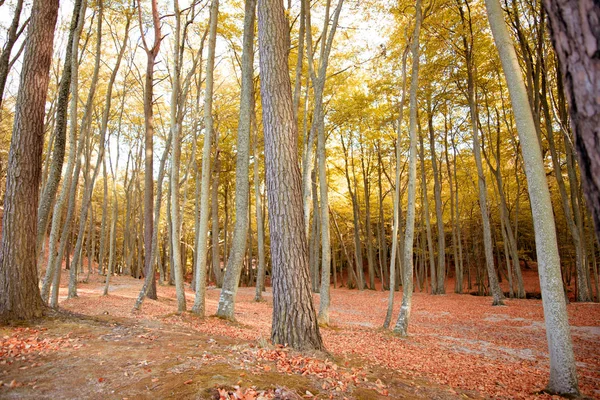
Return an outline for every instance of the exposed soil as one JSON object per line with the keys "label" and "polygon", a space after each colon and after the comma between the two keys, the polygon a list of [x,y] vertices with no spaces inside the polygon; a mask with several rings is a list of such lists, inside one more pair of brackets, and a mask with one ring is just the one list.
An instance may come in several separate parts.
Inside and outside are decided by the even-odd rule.
{"label": "exposed soil", "polygon": [[[0,328],[0,398],[65,399],[223,398],[268,399],[329,398],[368,399],[391,398],[441,399],[490,398],[550,398],[542,393],[548,374],[548,360],[542,309],[540,300],[507,300],[508,307],[492,307],[490,298],[451,294],[440,296],[415,293],[409,339],[401,339],[381,329],[387,303],[387,292],[337,289],[332,291],[331,326],[320,329],[329,353],[303,354],[268,344],[272,299],[268,290],[262,303],[253,302],[254,288],[240,288],[235,323],[211,317],[202,320],[190,314],[177,315],[174,287],[160,286],[158,301],[146,300],[140,313],[131,312],[142,281],[127,277],[112,277],[110,296],[102,296],[104,276],[92,275],[89,282],[79,284],[79,298],[65,301],[66,290],[61,292],[61,311],[31,325]],[[568,305],[581,389],[587,396],[600,398],[600,304],[573,304]],[[216,312],[219,290],[209,287],[207,299],[208,314]],[[193,301],[193,292],[187,288],[188,305]],[[395,315],[400,304],[398,292]]]}

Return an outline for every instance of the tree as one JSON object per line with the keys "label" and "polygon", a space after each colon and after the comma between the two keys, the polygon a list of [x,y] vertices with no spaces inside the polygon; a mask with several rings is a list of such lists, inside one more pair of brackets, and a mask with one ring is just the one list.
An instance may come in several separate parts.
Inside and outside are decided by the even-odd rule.
{"label": "tree", "polygon": [[253,79],[254,71],[253,67],[254,55],[254,33],[256,0],[246,0],[245,8],[244,29],[243,40],[241,98],[239,116],[237,145],[236,172],[236,219],[231,250],[228,260],[218,306],[217,315],[223,318],[234,319],[235,297],[239,283],[243,260],[246,250],[249,220],[249,169],[250,135],[254,103],[254,83]]}
{"label": "tree", "polygon": [[[415,14],[415,26],[411,43],[412,63],[411,80],[409,96],[409,132],[410,140],[409,157],[408,198],[408,205],[405,226],[404,252],[402,260],[403,270],[403,298],[400,313],[393,331],[402,336],[407,336],[410,314],[412,306],[413,278],[413,246],[415,214],[416,180],[417,132],[417,97],[418,81],[419,59],[419,38],[422,20],[421,0],[417,0]],[[394,290],[391,286],[389,290]]]}
{"label": "tree", "polygon": [[400,198],[400,180],[401,176],[400,159],[401,157],[400,142],[403,116],[406,97],[406,85],[407,77],[406,70],[409,47],[407,45],[402,56],[402,61],[401,98],[399,106],[399,113],[396,132],[396,158],[395,185],[393,201],[393,215],[392,238],[392,245],[389,270],[389,290],[388,305],[383,327],[388,330],[392,318],[394,298],[396,278],[396,268],[398,248],[398,233],[400,222],[399,214],[401,205]]}
{"label": "tree", "polygon": [[0,250],[0,320],[29,319],[41,316],[43,311],[43,304],[38,287],[36,247],[37,217],[44,137],[44,123],[46,99],[49,82],[49,71],[52,58],[55,25],[57,20],[59,0],[35,0],[32,7],[31,22],[23,61],[10,148]]}
{"label": "tree", "polygon": [[[29,20],[27,20],[19,27],[24,0],[17,0],[12,21],[8,29],[7,35],[7,39],[0,55],[0,110],[2,107],[2,103],[4,91],[8,77],[9,72],[16,59],[22,50],[19,50],[15,58],[11,59],[12,49],[28,24]],[[77,3],[74,7],[77,8]]]}
{"label": "tree", "polygon": [[560,63],[560,67],[570,108],[570,113],[574,128],[575,140],[588,207],[592,212],[597,237],[600,237],[600,145],[598,139],[600,135],[600,101],[598,97],[600,90],[600,60],[598,56],[600,49],[600,42],[598,38],[598,26],[600,19],[600,5],[597,1],[589,0],[570,1],[566,0],[544,0],[544,4],[550,23],[550,29],[554,47]]}
{"label": "tree", "polygon": [[208,55],[206,67],[206,71],[204,109],[205,129],[202,157],[202,174],[200,199],[196,200],[200,202],[200,213],[199,232],[197,236],[196,252],[197,254],[195,283],[196,281],[196,294],[192,312],[203,317],[205,312],[206,265],[208,250],[206,244],[208,232],[209,198],[210,174],[210,155],[211,143],[213,132],[213,112],[212,108],[213,98],[215,52],[219,5],[219,0],[212,0],[210,8],[210,20],[208,50]]}
{"label": "tree", "polygon": [[60,83],[58,96],[54,139],[54,143],[52,151],[52,160],[49,175],[42,191],[38,211],[38,222],[37,241],[36,248],[39,255],[42,249],[42,245],[45,239],[49,221],[50,211],[54,203],[60,180],[63,166],[66,146],[67,118],[72,71],[73,57],[73,45],[76,39],[78,47],[83,22],[79,22],[79,16],[82,6],[83,0],[76,0],[74,5],[65,57],[64,65]]}
{"label": "tree", "polygon": [[[160,16],[159,14],[157,0],[151,0],[153,26],[154,30],[154,41],[151,47],[147,43],[142,21],[142,17],[141,0],[137,1],[139,25],[143,47],[147,56],[145,83],[144,90],[145,154],[144,195],[144,253],[147,255],[145,259],[145,274],[154,276],[154,272],[152,261],[149,256],[152,251],[152,240],[154,227],[153,212],[154,190],[153,161],[154,125],[153,106],[154,74],[154,68],[159,51],[162,39]],[[156,283],[154,278],[153,278],[148,289],[147,296],[152,299],[156,299]]]}
{"label": "tree", "polygon": [[546,391],[566,395],[577,395],[579,391],[567,312],[563,291],[553,211],[539,142],[537,137],[532,113],[514,47],[504,20],[501,6],[498,0],[486,0],[487,14],[508,86],[522,151],[532,209],[540,284],[550,358],[550,376]]}
{"label": "tree", "polygon": [[269,222],[271,238],[272,277],[273,295],[273,317],[271,338],[274,343],[287,344],[298,349],[322,349],[323,345],[311,296],[309,284],[307,244],[303,219],[301,176],[297,157],[297,126],[295,122],[287,56],[289,39],[288,24],[283,5],[282,0],[258,0],[258,36],[261,77],[261,94],[265,143],[266,178],[269,209]]}

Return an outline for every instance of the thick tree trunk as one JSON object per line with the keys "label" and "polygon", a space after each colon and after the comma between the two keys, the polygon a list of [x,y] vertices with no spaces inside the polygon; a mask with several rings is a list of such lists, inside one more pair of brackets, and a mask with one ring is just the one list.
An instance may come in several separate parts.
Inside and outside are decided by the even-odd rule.
{"label": "thick tree trunk", "polygon": [[58,0],[36,0],[33,4],[30,27],[23,62],[9,155],[0,247],[0,320],[31,319],[42,315],[43,305],[38,286],[36,244],[38,197],[42,166],[42,153],[44,141],[44,124],[46,97],[49,83],[49,73],[52,57],[54,34],[59,4]]}
{"label": "thick tree trunk", "polygon": [[592,212],[597,237],[600,237],[600,140],[600,99],[598,95],[600,88],[600,33],[599,25],[600,17],[600,4],[593,0],[570,1],[566,0],[544,0],[544,5],[548,15],[554,47],[558,57],[569,104],[571,117],[574,126],[575,142],[588,206]]}
{"label": "thick tree trunk", "polygon": [[[568,319],[561,278],[560,265],[553,212],[541,151],[534,124],[517,58],[503,15],[502,9],[498,0],[486,0],[486,8],[495,43],[499,53],[509,90],[522,150],[534,223],[537,259],[538,263],[550,360],[550,377],[547,388],[549,392],[561,394],[579,394],[575,364]],[[583,111],[586,103],[579,103],[577,98],[571,107]],[[596,114],[596,124],[588,127],[590,132],[599,127],[598,118],[600,114]],[[579,29],[590,24],[586,21],[580,21],[574,29]],[[598,91],[596,88],[589,100],[596,99]],[[562,52],[561,44],[557,42],[558,54]],[[575,15],[591,15],[581,13],[577,10]],[[586,170],[588,166],[582,166],[582,171]],[[561,32],[556,26],[555,33]],[[576,104],[580,104],[584,108],[579,108]],[[576,119],[576,125],[582,121]],[[589,170],[582,173],[587,176]],[[585,2],[591,7],[592,2]],[[552,8],[549,14],[553,14]]]}
{"label": "thick tree trunk", "polygon": [[297,349],[322,349],[323,345],[311,296],[309,285],[306,236],[303,221],[301,174],[298,166],[297,153],[297,126],[294,119],[290,78],[288,70],[287,43],[289,39],[288,24],[281,0],[258,0],[258,31],[260,62],[260,67],[263,72],[261,86],[264,130],[265,134],[265,152],[267,189],[269,201],[269,219],[271,238],[273,298],[273,318],[271,339],[278,344],[287,344]]}

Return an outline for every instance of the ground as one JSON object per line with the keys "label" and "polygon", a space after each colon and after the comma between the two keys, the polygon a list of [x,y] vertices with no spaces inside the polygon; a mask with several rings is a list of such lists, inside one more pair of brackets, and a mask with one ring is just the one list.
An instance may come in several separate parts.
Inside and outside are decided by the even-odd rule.
{"label": "ground", "polygon": [[[256,399],[343,398],[354,399],[415,398],[419,399],[514,398],[550,398],[541,392],[547,380],[549,367],[541,300],[506,300],[507,307],[491,307],[491,298],[452,294],[436,296],[415,292],[409,338],[401,339],[380,328],[385,315],[388,292],[333,289],[331,296],[331,326],[320,328],[328,353],[303,354],[269,344],[272,300],[270,288],[264,294],[265,302],[254,303],[254,288],[241,288],[238,294],[235,323],[211,317],[202,320],[188,313],[177,315],[174,287],[158,286],[158,301],[146,300],[141,311],[133,314],[132,308],[143,281],[127,277],[113,277],[108,296],[102,297],[104,276],[92,275],[88,283],[79,283],[79,298],[65,300],[66,288],[61,291],[61,311],[29,325],[0,327],[0,398],[38,399],[75,398],[130,399],[159,398]],[[600,398],[600,304],[571,303],[568,307],[581,390],[588,397]],[[208,288],[207,311],[209,315],[216,312],[219,290]],[[188,307],[193,303],[193,292],[187,288]],[[397,292],[395,313],[397,317],[401,294]]]}

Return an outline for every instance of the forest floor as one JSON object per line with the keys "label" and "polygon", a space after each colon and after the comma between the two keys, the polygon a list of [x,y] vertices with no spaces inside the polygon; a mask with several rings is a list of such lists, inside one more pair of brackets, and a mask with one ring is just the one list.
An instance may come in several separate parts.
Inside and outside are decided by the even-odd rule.
{"label": "forest floor", "polygon": [[[0,398],[15,399],[99,398],[106,399],[186,398],[229,399],[292,399],[313,398],[384,399],[551,398],[540,392],[546,383],[549,369],[547,346],[541,300],[506,300],[506,307],[492,307],[490,297],[450,294],[435,296],[417,292],[414,297],[409,339],[401,339],[380,328],[385,315],[388,292],[332,289],[331,326],[320,329],[328,353],[303,354],[268,344],[271,319],[272,295],[269,287],[261,303],[253,302],[254,288],[239,288],[235,323],[211,317],[202,320],[188,313],[176,315],[175,289],[168,286],[158,286],[158,301],[146,300],[140,313],[132,313],[132,308],[143,281],[128,277],[112,277],[109,296],[102,297],[104,276],[92,275],[88,283],[79,283],[79,298],[65,300],[66,288],[61,291],[61,311],[30,325],[0,327]],[[583,393],[592,398],[600,398],[600,304],[571,303],[568,307],[580,385]],[[216,313],[219,289],[208,288],[207,315]],[[189,307],[193,304],[194,293],[189,288],[185,291]],[[402,293],[396,293],[396,316]]]}

